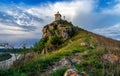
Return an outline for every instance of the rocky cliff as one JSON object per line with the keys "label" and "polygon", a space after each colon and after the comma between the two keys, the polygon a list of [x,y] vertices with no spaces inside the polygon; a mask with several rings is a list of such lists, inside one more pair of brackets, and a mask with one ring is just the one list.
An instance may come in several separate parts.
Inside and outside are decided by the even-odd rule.
{"label": "rocky cliff", "polygon": [[44,27],[42,31],[43,33],[43,37],[47,37],[49,39],[53,36],[57,36],[61,38],[63,40],[69,39],[68,38],[73,36],[74,35],[76,31],[75,32],[75,27],[69,22],[68,22],[65,20],[57,20],[59,21],[55,21],[45,26]]}
{"label": "rocky cliff", "polygon": [[46,47],[43,49],[44,53],[46,49],[47,51],[49,50],[53,51],[51,50],[56,50],[60,44],[61,45],[63,42],[64,44],[64,41],[70,38],[75,35],[78,31],[79,29],[77,27],[73,26],[73,24],[72,23],[65,20],[61,20],[63,19],[54,21],[51,23],[45,26],[44,26],[42,30],[43,34],[42,38],[46,38],[47,39],[46,43]]}

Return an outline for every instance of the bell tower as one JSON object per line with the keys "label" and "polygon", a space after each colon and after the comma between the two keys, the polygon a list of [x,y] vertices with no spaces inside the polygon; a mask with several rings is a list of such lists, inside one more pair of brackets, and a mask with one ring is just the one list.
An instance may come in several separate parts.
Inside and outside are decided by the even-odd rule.
{"label": "bell tower", "polygon": [[61,20],[61,13],[60,15],[59,10],[55,15],[55,21],[60,20]]}

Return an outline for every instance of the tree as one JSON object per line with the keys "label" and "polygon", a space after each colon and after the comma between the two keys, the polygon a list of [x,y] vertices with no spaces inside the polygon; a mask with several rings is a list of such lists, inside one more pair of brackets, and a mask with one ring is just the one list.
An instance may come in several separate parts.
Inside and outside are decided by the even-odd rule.
{"label": "tree", "polygon": [[37,43],[35,43],[34,48],[35,51],[40,52],[46,47],[47,38],[45,38],[47,37],[43,38]]}

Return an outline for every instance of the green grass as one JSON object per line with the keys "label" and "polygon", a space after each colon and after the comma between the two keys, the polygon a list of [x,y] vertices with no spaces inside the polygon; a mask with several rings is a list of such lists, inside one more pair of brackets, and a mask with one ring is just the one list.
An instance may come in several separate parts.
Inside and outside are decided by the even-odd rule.
{"label": "green grass", "polygon": [[64,67],[62,68],[61,68],[50,74],[50,76],[63,76],[65,72],[65,71],[68,69]]}

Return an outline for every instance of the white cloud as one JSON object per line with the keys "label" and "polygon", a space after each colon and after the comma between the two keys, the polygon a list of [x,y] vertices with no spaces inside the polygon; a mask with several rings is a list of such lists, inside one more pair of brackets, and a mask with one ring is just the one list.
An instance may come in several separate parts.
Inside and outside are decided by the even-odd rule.
{"label": "white cloud", "polygon": [[[25,29],[21,27],[17,26],[12,26],[0,23],[0,28],[1,26],[0,31],[1,31],[0,34],[0,42],[5,42],[3,41],[7,42],[11,42],[14,43],[15,42],[27,40],[32,39],[36,39],[40,37],[41,36],[37,34],[36,31],[24,31]],[[37,32],[38,32],[38,31],[37,30]]]}
{"label": "white cloud", "polygon": [[[75,0],[77,1],[65,2],[56,2],[55,4],[51,4],[51,3],[46,5],[33,7],[28,9],[29,10],[26,9],[27,12],[31,14],[41,18],[47,21],[48,19],[50,23],[51,19],[53,20],[54,16],[54,14],[58,11],[64,16],[66,16],[68,20],[73,20],[75,16],[79,13],[88,13],[93,10],[93,7],[94,1],[90,0],[89,1],[83,0]],[[47,16],[50,18],[45,17]]]}
{"label": "white cloud", "polygon": [[16,26],[11,26],[0,23],[0,30],[1,30],[0,34],[22,34],[26,33],[22,31],[24,29]]}
{"label": "white cloud", "polygon": [[[111,26],[107,28],[98,28],[92,31],[94,32],[98,34],[99,34],[109,37],[115,37],[120,36],[120,32],[119,34],[120,30],[120,23],[117,24],[112,26]],[[119,39],[120,39],[120,38],[119,37]]]}
{"label": "white cloud", "polygon": [[116,5],[111,8],[109,8],[103,9],[102,13],[105,14],[118,15],[120,15],[120,3],[119,1]]}

